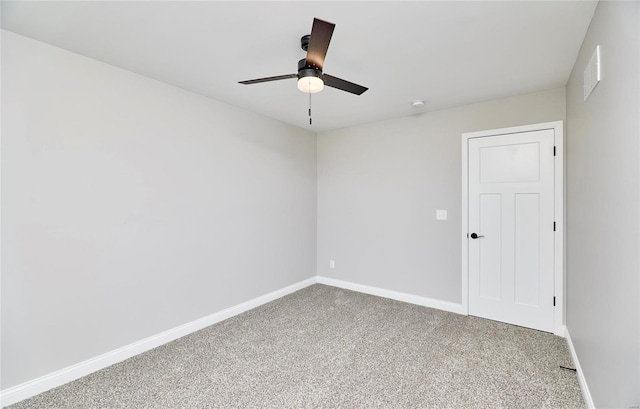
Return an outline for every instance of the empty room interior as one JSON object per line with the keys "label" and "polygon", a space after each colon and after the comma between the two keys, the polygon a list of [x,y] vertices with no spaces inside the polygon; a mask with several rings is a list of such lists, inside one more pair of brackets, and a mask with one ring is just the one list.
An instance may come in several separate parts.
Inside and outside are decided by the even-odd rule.
{"label": "empty room interior", "polygon": [[1,1],[0,407],[23,408],[387,407],[391,408],[640,407],[640,1],[416,1],[292,2],[258,1]]}

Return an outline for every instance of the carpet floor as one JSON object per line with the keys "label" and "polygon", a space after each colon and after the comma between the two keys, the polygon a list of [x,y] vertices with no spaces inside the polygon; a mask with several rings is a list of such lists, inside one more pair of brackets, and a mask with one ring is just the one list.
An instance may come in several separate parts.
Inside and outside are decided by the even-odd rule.
{"label": "carpet floor", "polygon": [[44,408],[448,408],[585,408],[575,372],[560,369],[560,365],[573,367],[565,339],[554,335],[474,317],[464,316],[317,284],[294,293],[14,405],[10,409]]}

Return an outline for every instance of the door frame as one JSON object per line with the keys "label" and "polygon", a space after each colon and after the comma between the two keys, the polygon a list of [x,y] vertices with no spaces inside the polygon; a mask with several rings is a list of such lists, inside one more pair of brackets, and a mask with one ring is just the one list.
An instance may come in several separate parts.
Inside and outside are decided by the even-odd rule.
{"label": "door frame", "polygon": [[554,247],[554,295],[556,300],[554,315],[554,335],[565,337],[565,285],[564,250],[565,246],[564,219],[564,146],[563,121],[550,122],[473,132],[463,133],[461,137],[462,179],[461,245],[462,251],[462,310],[465,315],[469,315],[469,307],[468,296],[469,292],[468,237],[469,216],[468,199],[468,143],[470,139],[552,129],[554,133],[554,142],[556,153],[554,160],[554,217],[556,224]]}

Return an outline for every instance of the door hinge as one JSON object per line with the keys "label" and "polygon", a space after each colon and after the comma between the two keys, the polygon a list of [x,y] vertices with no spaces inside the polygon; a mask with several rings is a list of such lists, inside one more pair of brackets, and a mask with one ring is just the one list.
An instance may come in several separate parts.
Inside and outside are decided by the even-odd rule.
{"label": "door hinge", "polygon": [[554,146],[553,149],[553,155],[555,158],[556,154],[556,146]]}
{"label": "door hinge", "polygon": [[555,233],[556,229],[556,223],[554,220],[553,225],[553,230]]}
{"label": "door hinge", "polygon": [[553,306],[556,306],[556,298],[554,295],[553,300]]}

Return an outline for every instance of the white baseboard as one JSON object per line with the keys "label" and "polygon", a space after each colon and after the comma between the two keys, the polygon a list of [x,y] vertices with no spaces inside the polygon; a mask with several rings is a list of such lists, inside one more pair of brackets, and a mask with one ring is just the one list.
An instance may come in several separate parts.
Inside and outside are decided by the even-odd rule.
{"label": "white baseboard", "polygon": [[565,338],[568,344],[573,362],[575,366],[578,379],[587,408],[592,409],[596,409],[592,398],[583,372],[578,359],[571,337],[568,329],[565,326]]}
{"label": "white baseboard", "polygon": [[8,406],[107,367],[204,328],[252,309],[316,283],[347,289],[359,292],[460,314],[464,314],[462,305],[360,284],[320,276],[316,276],[226,309],[122,347],[98,356],[4,390],[0,392],[0,407]]}
{"label": "white baseboard", "polygon": [[223,310],[125,346],[90,359],[7,389],[0,392],[0,407],[7,406],[36,395],[122,361],[189,334],[252,309],[316,283],[316,276]]}
{"label": "white baseboard", "polygon": [[350,290],[400,301],[418,305],[437,309],[455,313],[465,315],[462,305],[454,303],[429,298],[380,288],[340,280],[321,276],[317,276],[318,283]]}

